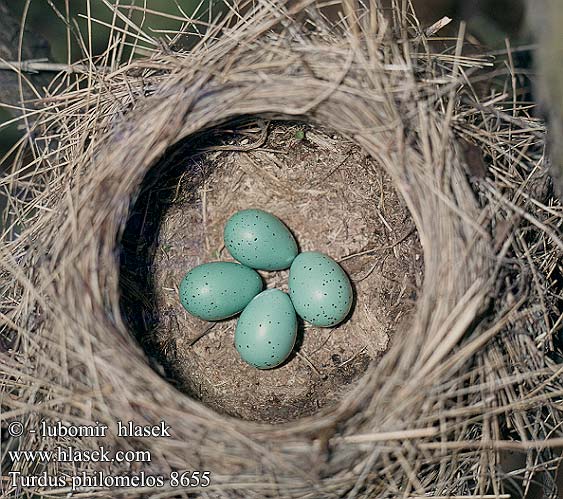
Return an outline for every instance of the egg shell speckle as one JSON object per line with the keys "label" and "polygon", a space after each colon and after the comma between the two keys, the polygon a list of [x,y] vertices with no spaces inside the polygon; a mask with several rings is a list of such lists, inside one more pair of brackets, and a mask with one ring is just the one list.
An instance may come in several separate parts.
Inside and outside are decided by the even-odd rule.
{"label": "egg shell speckle", "polygon": [[185,309],[191,314],[204,320],[215,321],[227,318],[240,312],[263,288],[263,283],[259,273],[245,266],[231,262],[212,262],[197,266],[188,272],[183,279],[179,287],[180,300]]}
{"label": "egg shell speckle", "polygon": [[248,209],[237,212],[227,221],[224,231],[224,241],[227,249],[234,259],[252,268],[271,271],[289,268],[298,252],[298,247],[294,237],[287,227],[280,219],[265,211],[257,209]]}
{"label": "egg shell speckle", "polygon": [[242,359],[249,364],[260,369],[269,369],[280,365],[290,354],[295,344],[297,332],[297,319],[293,305],[288,295],[277,289],[271,289],[262,292],[253,299],[244,310],[238,320],[234,338],[235,346]]}
{"label": "egg shell speckle", "polygon": [[351,308],[353,300],[353,290],[348,276],[336,261],[321,252],[305,252],[298,255],[291,265],[289,277],[289,286],[290,296],[296,311],[304,320],[316,326],[329,327],[336,325],[345,319]]}

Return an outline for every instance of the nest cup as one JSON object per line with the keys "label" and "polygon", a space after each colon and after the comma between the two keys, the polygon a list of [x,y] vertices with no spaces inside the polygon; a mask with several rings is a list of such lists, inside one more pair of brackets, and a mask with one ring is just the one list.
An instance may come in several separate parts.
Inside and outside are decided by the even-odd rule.
{"label": "nest cup", "polygon": [[[281,422],[311,414],[336,401],[365,370],[371,360],[377,360],[386,351],[395,333],[408,328],[415,296],[422,281],[422,253],[410,215],[393,188],[391,180],[357,145],[332,133],[300,123],[260,121],[256,123],[234,123],[207,131],[194,140],[186,139],[155,166],[144,181],[142,193],[132,210],[122,239],[121,282],[122,307],[131,327],[149,354],[156,358],[184,392],[222,413],[257,421]],[[339,261],[351,277],[355,293],[354,308],[344,322],[335,328],[314,328],[301,320],[297,348],[285,365],[271,371],[257,371],[240,360],[232,344],[236,319],[211,324],[186,314],[178,300],[177,287],[186,271],[203,262],[232,259],[224,247],[223,229],[230,215],[249,206],[274,212],[291,227],[303,251],[323,251]],[[287,291],[288,272],[261,272],[265,285]]]}
{"label": "nest cup", "polygon": [[[366,12],[343,4],[347,21],[336,26],[325,21],[322,10],[259,5],[210,28],[205,38],[188,53],[163,51],[108,75],[93,73],[88,93],[68,89],[65,114],[47,107],[38,122],[48,143],[51,126],[79,135],[61,135],[40,161],[45,165],[32,190],[11,180],[2,183],[10,195],[12,220],[19,218],[17,230],[5,233],[3,300],[3,320],[11,328],[14,351],[1,354],[7,370],[3,387],[25,402],[26,424],[35,426],[42,418],[103,422],[113,427],[118,420],[152,425],[164,420],[171,428],[172,438],[136,441],[115,436],[78,440],[77,447],[143,448],[152,452],[151,463],[137,463],[134,472],[165,473],[180,469],[211,470],[210,497],[408,497],[511,493],[525,489],[537,473],[553,494],[553,467],[537,465],[558,460],[547,446],[535,446],[537,441],[560,435],[561,414],[552,394],[560,393],[554,332],[559,314],[558,263],[563,246],[556,233],[561,215],[545,174],[541,125],[520,108],[507,114],[497,99],[476,101],[478,93],[497,96],[489,57],[463,57],[461,37],[454,56],[430,51],[432,29],[423,31],[398,8],[389,22],[374,3]],[[283,411],[267,410],[272,384],[237,406],[232,389],[212,392],[211,387],[227,380],[209,369],[198,382],[196,373],[174,368],[167,349],[173,331],[180,330],[162,284],[174,282],[191,256],[179,253],[176,268],[168,260],[167,238],[180,234],[197,260],[220,254],[218,228],[233,208],[255,196],[259,207],[270,208],[268,191],[241,189],[229,202],[225,187],[234,181],[232,174],[255,165],[255,184],[265,174],[278,189],[270,197],[291,228],[291,199],[280,194],[292,170],[281,152],[313,170],[304,194],[312,197],[313,185],[366,183],[355,191],[362,196],[379,183],[394,215],[409,230],[388,243],[401,271],[416,258],[418,240],[423,250],[424,274],[414,309],[400,292],[407,279],[391,289],[406,323],[393,316],[391,344],[383,356],[372,355],[352,374],[349,387],[311,406],[304,395],[277,404]],[[305,225],[296,224],[306,249],[336,249],[340,258],[362,251],[329,238],[307,236]],[[528,460],[509,476],[501,448],[522,451]],[[312,377],[318,375],[307,361],[296,357],[278,371],[265,374],[274,382],[285,367],[300,366]],[[55,447],[60,440],[25,435],[24,448]],[[223,324],[191,347],[227,338],[228,325]],[[216,216],[198,220],[188,220],[205,205]],[[332,156],[336,177],[316,158]],[[128,465],[114,463],[111,474],[132,473]],[[179,492],[164,486],[158,497],[173,497]],[[147,491],[116,491],[114,495],[143,496]],[[356,283],[358,303],[370,294]],[[71,469],[57,462],[50,471],[60,473]],[[320,394],[325,379],[310,384]],[[269,171],[265,159],[282,162]],[[383,224],[359,215],[362,224]],[[409,271],[413,279],[420,270],[415,264]],[[208,393],[196,391],[206,381]],[[368,238],[357,245],[379,242]],[[20,407],[8,399],[8,409]],[[106,493],[100,486],[91,495]]]}

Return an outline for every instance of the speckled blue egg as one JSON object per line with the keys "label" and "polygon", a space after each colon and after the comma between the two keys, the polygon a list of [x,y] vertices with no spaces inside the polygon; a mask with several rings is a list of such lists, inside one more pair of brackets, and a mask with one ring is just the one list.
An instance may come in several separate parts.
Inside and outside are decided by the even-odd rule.
{"label": "speckled blue egg", "polygon": [[269,289],[256,296],[243,311],[237,322],[234,339],[236,349],[244,361],[253,366],[260,369],[269,369],[277,366],[284,362],[291,352],[295,344],[297,329],[297,317],[291,301],[287,294],[277,289]]}
{"label": "speckled blue egg", "polygon": [[252,268],[271,271],[289,268],[298,252],[297,244],[292,234],[284,223],[277,217],[265,211],[257,209],[248,209],[237,212],[227,221],[224,231],[224,241],[227,249],[234,259]]}
{"label": "speckled blue egg", "polygon": [[185,309],[191,314],[204,320],[215,321],[227,318],[236,314],[245,308],[248,304],[263,288],[263,283],[259,274],[254,270],[242,265],[231,262],[212,262],[197,266],[188,272],[183,279],[179,287],[180,300]]}
{"label": "speckled blue egg", "polygon": [[329,327],[336,325],[345,319],[351,309],[353,298],[353,290],[348,276],[336,261],[321,252],[303,252],[296,257],[291,265],[289,277],[289,286],[290,296],[296,311],[304,320],[316,326]]}

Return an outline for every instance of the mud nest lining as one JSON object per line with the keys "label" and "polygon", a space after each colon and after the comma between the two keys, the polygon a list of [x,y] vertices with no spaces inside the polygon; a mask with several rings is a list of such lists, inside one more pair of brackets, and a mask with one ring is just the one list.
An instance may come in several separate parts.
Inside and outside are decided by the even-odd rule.
{"label": "mud nest lining", "polygon": [[[303,125],[262,122],[228,127],[230,133],[215,131],[203,141],[180,146],[156,167],[132,211],[123,239],[122,274],[122,296],[125,313],[148,353],[164,365],[165,371],[183,391],[222,413],[258,421],[278,422],[313,414],[328,403],[335,402],[366,369],[371,359],[376,360],[386,351],[394,334],[408,329],[417,290],[421,288],[423,258],[413,222],[404,203],[398,197],[388,176],[356,145],[333,134]],[[293,230],[303,251],[319,250],[338,260],[353,280],[356,298],[351,317],[336,328],[315,328],[301,321],[296,352],[282,367],[271,371],[258,371],[240,360],[232,343],[236,318],[213,325],[188,315],[179,304],[177,287],[186,271],[204,262],[231,259],[223,244],[223,227],[233,212],[250,207],[265,209],[281,217]],[[277,287],[287,292],[287,272],[261,272],[267,287]]]}
{"label": "mud nest lining", "polygon": [[[422,31],[412,14],[396,8],[390,21],[374,4],[366,12],[344,2],[342,24],[326,23],[319,8],[296,6],[292,10],[259,2],[212,25],[190,53],[154,44],[151,57],[120,66],[115,72],[95,71],[68,83],[60,95],[45,102],[30,138],[35,159],[28,165],[19,154],[12,174],[0,182],[9,200],[2,248],[1,321],[9,351],[2,351],[2,410],[35,427],[41,419],[71,422],[100,421],[114,427],[117,420],[151,425],[163,420],[171,427],[172,438],[137,440],[115,436],[73,441],[78,448],[140,448],[152,451],[151,463],[112,466],[112,473],[166,473],[180,469],[207,469],[214,475],[206,497],[413,497],[512,493],[524,497],[534,481],[542,481],[549,496],[557,494],[552,479],[558,459],[544,440],[562,436],[557,336],[560,320],[561,207],[552,194],[545,163],[543,127],[510,92],[519,80],[504,84],[502,67],[459,40],[449,50],[431,51],[436,26]],[[223,379],[203,365],[198,394],[197,374],[168,357],[200,355],[230,333],[226,322],[186,351],[175,332],[190,329],[169,292],[185,267],[221,252],[217,229],[232,210],[252,199],[258,207],[269,207],[269,191],[280,215],[304,217],[295,227],[304,247],[314,243],[341,258],[381,244],[386,250],[344,260],[350,274],[362,277],[355,314],[363,314],[360,300],[369,306],[364,319],[341,326],[349,331],[345,352],[354,354],[366,345],[366,362],[358,364],[356,380],[342,393],[324,397],[320,408],[298,404],[333,381],[309,381],[308,390],[285,392],[292,398],[276,416],[264,408],[268,384],[284,371],[280,369],[238,404],[232,391],[238,378]],[[280,150],[308,175],[305,196],[313,196],[312,183],[370,196],[370,203],[354,199],[349,211],[319,194],[319,210],[302,199]],[[232,144],[222,138],[233,121],[250,123],[249,144],[261,138],[262,128],[271,121],[265,144],[244,152],[240,126]],[[316,359],[306,338],[318,338],[322,331],[308,331],[300,350],[330,380],[332,345]],[[134,220],[143,206],[151,208],[144,227],[154,223],[150,249],[127,244],[144,223]],[[176,497],[179,491],[166,485],[156,490],[114,490],[110,497]],[[17,444],[26,449],[52,448],[62,442],[55,437],[39,439],[28,432]],[[93,463],[51,463],[51,474],[99,470]],[[127,272],[144,260],[149,281],[127,287]],[[526,459],[518,469],[506,469],[501,450],[521,451]],[[400,282],[388,284],[372,258],[396,267]],[[351,240],[330,229],[327,214],[344,227],[356,221]],[[311,378],[318,373],[302,357],[287,365]],[[215,149],[193,156],[203,139],[209,147],[236,145],[238,151]],[[163,199],[148,200],[156,182],[163,181]],[[334,172],[311,160],[325,155]],[[29,472],[30,463],[7,463],[14,469]],[[386,207],[376,219],[382,185]],[[379,309],[377,293],[383,289],[390,293]],[[88,492],[89,497],[108,497],[101,487]],[[296,119],[306,134],[296,143]],[[237,374],[239,381],[256,375],[248,369]],[[424,266],[424,282],[417,282],[419,260]],[[378,330],[390,335],[390,346],[383,356],[385,338]],[[230,199],[224,186],[232,183],[235,194]],[[178,178],[177,161],[189,175]],[[138,318],[126,308],[139,303]],[[247,420],[290,421],[280,425]],[[210,387],[225,381],[229,390]],[[318,228],[305,229],[320,216]]]}

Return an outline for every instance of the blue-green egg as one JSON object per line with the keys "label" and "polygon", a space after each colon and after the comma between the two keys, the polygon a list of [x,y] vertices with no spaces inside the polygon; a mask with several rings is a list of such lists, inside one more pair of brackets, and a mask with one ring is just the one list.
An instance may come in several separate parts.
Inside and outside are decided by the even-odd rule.
{"label": "blue-green egg", "polygon": [[197,266],[188,272],[183,279],[179,287],[180,300],[185,309],[191,314],[204,320],[215,321],[227,318],[236,314],[245,308],[248,304],[263,288],[263,283],[259,274],[254,270],[242,265],[231,262],[212,262]]}
{"label": "blue-green egg", "polygon": [[271,271],[289,268],[298,252],[297,244],[292,234],[284,223],[277,217],[265,211],[257,209],[246,209],[236,213],[227,221],[224,231],[224,241],[227,249],[234,259],[252,268]]}
{"label": "blue-green egg", "polygon": [[353,300],[353,290],[348,276],[336,261],[321,252],[303,252],[296,257],[291,265],[289,277],[289,286],[290,296],[296,311],[304,320],[316,326],[327,327],[333,326],[344,320],[350,311]]}
{"label": "blue-green egg", "polygon": [[284,362],[291,352],[295,343],[297,331],[297,317],[291,301],[287,294],[277,289],[269,289],[256,296],[243,311],[237,322],[234,339],[235,346],[242,359],[249,364],[260,369],[269,369],[277,366]]}

